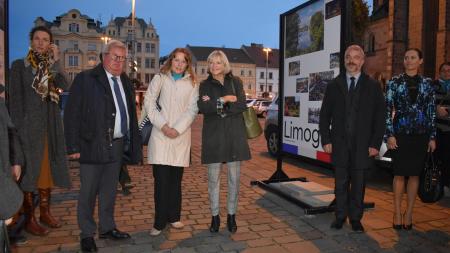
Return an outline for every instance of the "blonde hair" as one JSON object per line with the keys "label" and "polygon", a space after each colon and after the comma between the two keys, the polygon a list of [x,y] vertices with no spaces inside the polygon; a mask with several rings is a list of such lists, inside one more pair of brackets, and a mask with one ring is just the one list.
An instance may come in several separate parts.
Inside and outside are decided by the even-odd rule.
{"label": "blonde hair", "polygon": [[170,54],[168,58],[162,67],[161,66],[160,72],[166,74],[170,73],[171,68],[173,60],[178,52],[184,54],[185,62],[186,60],[187,66],[185,72],[189,73],[193,85],[195,86],[195,85],[197,81],[195,73],[192,64],[192,56],[190,52],[187,49],[183,48],[175,48]]}
{"label": "blonde hair", "polygon": [[128,50],[126,46],[123,42],[117,40],[111,39],[113,40],[109,40],[102,50],[102,54],[104,55],[110,52],[111,48],[120,48],[125,50],[126,54],[128,54]]}
{"label": "blonde hair", "polygon": [[224,66],[224,74],[227,74],[231,72],[231,67],[227,57],[223,51],[219,50],[214,50],[214,51],[210,53],[207,59],[208,67],[208,73],[212,73],[210,71],[210,64],[215,58],[219,58],[219,59]]}

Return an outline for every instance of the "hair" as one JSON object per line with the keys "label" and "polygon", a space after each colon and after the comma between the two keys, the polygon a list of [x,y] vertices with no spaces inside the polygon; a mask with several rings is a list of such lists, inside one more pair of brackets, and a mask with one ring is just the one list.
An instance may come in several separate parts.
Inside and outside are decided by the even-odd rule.
{"label": "hair", "polygon": [[29,38],[31,42],[32,41],[35,33],[38,31],[47,32],[45,33],[49,34],[50,38],[50,42],[53,42],[53,35],[49,28],[48,28],[44,26],[37,26],[33,28],[32,29],[29,34]]}
{"label": "hair", "polygon": [[346,50],[345,49],[345,54],[346,56],[348,52],[354,50],[354,51],[358,51],[362,54],[363,58],[365,58],[365,54],[364,51],[361,46],[360,46],[356,44],[351,44],[353,45],[348,46]]}
{"label": "hair", "polygon": [[441,72],[444,66],[450,66],[450,62],[445,62],[441,64],[439,68],[439,72]]}
{"label": "hair", "polygon": [[228,59],[224,52],[220,50],[214,50],[214,51],[210,53],[207,59],[208,67],[208,73],[211,73],[209,67],[210,63],[212,62],[214,58],[219,58],[221,62],[224,66],[224,74],[229,74],[231,71],[231,67]]}
{"label": "hair", "polygon": [[109,40],[107,44],[103,47],[102,54],[103,56],[108,53],[110,52],[111,48],[119,48],[123,49],[128,53],[127,47],[126,46],[123,42],[116,40],[112,39],[114,40]]}
{"label": "hair", "polygon": [[423,59],[423,54],[421,50],[417,48],[409,48],[405,50],[405,55],[406,53],[406,52],[411,51],[416,51],[419,57],[419,59]]}
{"label": "hair", "polygon": [[196,78],[195,73],[192,66],[192,56],[190,52],[185,48],[175,48],[170,54],[168,58],[163,65],[160,70],[161,73],[168,74],[171,70],[173,60],[175,57],[177,53],[183,53],[186,61],[187,62],[187,66],[185,72],[189,73],[191,79],[193,83],[194,86],[197,82]]}

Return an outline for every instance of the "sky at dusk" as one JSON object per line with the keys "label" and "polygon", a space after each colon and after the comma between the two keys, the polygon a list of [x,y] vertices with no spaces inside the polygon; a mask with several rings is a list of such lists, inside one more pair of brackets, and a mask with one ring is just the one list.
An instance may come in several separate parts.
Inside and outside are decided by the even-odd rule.
{"label": "sky at dusk", "polygon": [[[160,56],[167,55],[174,47],[184,47],[188,44],[195,46],[210,46],[239,48],[243,44],[248,45],[253,42],[260,43],[272,48],[279,48],[279,15],[307,1],[305,0],[228,0],[224,1],[210,0],[193,0],[189,1],[177,0],[136,0],[136,16],[148,22],[150,18],[160,37]],[[131,13],[131,0],[9,0],[9,32],[10,62],[15,59],[24,57],[28,49],[29,43],[28,34],[36,17],[41,16],[48,21],[53,21],[55,17],[67,12],[71,9],[78,9],[83,14],[100,21],[105,25],[112,17],[127,16]]]}

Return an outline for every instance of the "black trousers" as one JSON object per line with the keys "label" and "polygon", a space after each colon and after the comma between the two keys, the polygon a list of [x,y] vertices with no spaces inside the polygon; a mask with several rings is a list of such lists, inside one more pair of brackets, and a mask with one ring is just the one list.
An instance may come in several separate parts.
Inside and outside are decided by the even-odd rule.
{"label": "black trousers", "polygon": [[443,180],[445,185],[450,186],[450,131],[445,132],[439,129],[437,131],[437,139],[436,137],[437,146],[436,153],[439,159],[442,161],[443,165],[442,174],[443,172]]}
{"label": "black trousers", "polygon": [[[78,224],[81,231],[80,238],[93,237],[97,229],[97,226],[93,216],[97,195],[98,198],[99,233],[105,233],[116,228],[114,216],[115,203],[120,170],[122,163],[121,159],[117,159],[119,161],[105,164],[80,164],[80,188],[77,212]],[[121,158],[123,153],[123,139],[114,140],[112,148],[115,156]]]}
{"label": "black trousers", "polygon": [[153,228],[160,230],[164,229],[167,223],[171,223],[180,221],[181,205],[182,198],[181,191],[181,184],[184,168],[166,165],[153,165],[154,187],[155,218]]}
{"label": "black trousers", "polygon": [[363,214],[363,209],[365,190],[367,168],[355,168],[354,163],[353,152],[350,150],[348,151],[349,167],[335,167],[335,201],[336,199],[335,213],[336,219],[343,220],[348,217],[352,221],[361,221]]}

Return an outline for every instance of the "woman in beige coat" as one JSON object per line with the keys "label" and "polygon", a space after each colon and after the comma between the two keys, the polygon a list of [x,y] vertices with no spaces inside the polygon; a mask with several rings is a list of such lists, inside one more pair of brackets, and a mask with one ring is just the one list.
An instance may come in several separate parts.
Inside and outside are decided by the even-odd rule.
{"label": "woman in beige coat", "polygon": [[[148,144],[148,163],[153,165],[154,186],[155,220],[151,234],[153,236],[158,236],[169,222],[173,228],[181,228],[185,225],[180,222],[181,202],[181,183],[184,167],[189,166],[191,141],[191,125],[197,114],[198,87],[192,66],[192,58],[190,52],[183,48],[177,48],[170,54],[169,58],[161,69],[161,73],[154,77],[146,93],[144,105],[149,118],[153,125],[152,133]],[[157,104],[161,107],[159,111]]]}

